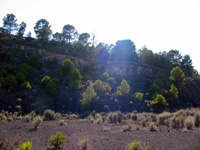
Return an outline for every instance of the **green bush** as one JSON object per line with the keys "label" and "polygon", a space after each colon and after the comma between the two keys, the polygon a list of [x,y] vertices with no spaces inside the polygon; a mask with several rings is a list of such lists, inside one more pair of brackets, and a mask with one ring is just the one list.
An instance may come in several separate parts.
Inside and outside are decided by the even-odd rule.
{"label": "green bush", "polygon": [[157,79],[153,82],[161,88],[165,87],[164,86],[164,84],[162,80],[158,79]]}
{"label": "green bush", "polygon": [[26,79],[26,77],[23,72],[20,71],[16,73],[16,79],[20,85],[21,84],[24,83]]}
{"label": "green bush", "polygon": [[55,112],[53,110],[47,109],[49,110],[45,110],[44,115],[43,113],[44,120],[55,120]]}
{"label": "green bush", "polygon": [[7,71],[5,69],[1,69],[0,74],[1,77],[6,77],[7,75]]}
{"label": "green bush", "polygon": [[[117,87],[117,94],[116,92],[117,95],[120,94],[121,91],[122,96],[124,94],[128,94],[130,91],[130,87],[128,83],[125,79],[123,79],[120,86]],[[119,91],[119,92],[118,93],[118,91]]]}
{"label": "green bush", "polygon": [[32,146],[32,143],[28,141],[29,142],[25,142],[18,148],[14,148],[14,150],[31,150]]}
{"label": "green bush", "polygon": [[27,64],[35,68],[38,68],[40,64],[40,62],[37,55],[36,54],[32,54],[27,60],[27,62],[26,60]]}
{"label": "green bush", "polygon": [[104,88],[106,92],[110,92],[112,89],[107,83],[106,85],[105,83]]}
{"label": "green bush", "polygon": [[102,81],[100,80],[96,80],[94,84],[94,87],[97,92],[101,94],[103,93],[104,89],[104,85]]}
{"label": "green bush", "polygon": [[19,68],[19,67],[15,65],[16,66],[12,66],[8,67],[7,71],[12,74],[16,74],[18,72]]}
{"label": "green bush", "polygon": [[108,77],[109,79],[109,74],[107,73],[103,73],[100,78],[102,81],[107,81]]}
{"label": "green bush", "polygon": [[178,98],[178,93],[179,93],[177,89],[174,85],[173,83],[171,86],[171,89],[169,91],[170,97],[173,98]]}
{"label": "green bush", "polygon": [[114,84],[115,83],[115,79],[113,77],[109,77],[107,80],[108,83],[110,84]]}
{"label": "green bush", "polygon": [[36,68],[35,68],[31,66],[26,63],[22,63],[24,64],[21,64],[19,70],[24,73],[25,76],[28,76],[29,74],[33,75],[39,72],[38,71]]}
{"label": "green bush", "polygon": [[144,94],[139,92],[138,92],[135,97],[136,98],[142,101],[143,99]]}
{"label": "green bush", "polygon": [[22,87],[25,89],[31,89],[31,86],[29,82],[28,81],[23,83],[22,82]]}
{"label": "green bush", "polygon": [[136,141],[135,141],[131,143],[125,147],[125,150],[142,150],[141,143],[142,142]]}
{"label": "green bush", "polygon": [[57,132],[56,135],[52,135],[50,139],[49,140],[49,141],[52,147],[53,145],[55,148],[59,148],[65,146],[65,137],[61,132]]}
{"label": "green bush", "polygon": [[49,81],[50,83],[51,77],[49,76],[44,76],[41,80],[41,84],[44,88],[46,86]]}
{"label": "green bush", "polygon": [[181,68],[177,66],[173,68],[170,73],[171,74],[170,78],[169,78],[172,83],[177,87],[178,87],[178,88],[183,86],[185,83],[185,76],[184,72],[180,69]]}
{"label": "green bush", "polygon": [[83,94],[83,99],[81,100],[81,104],[84,109],[89,110],[95,110],[97,105],[97,101],[98,99],[97,94],[94,90],[93,86],[91,85],[89,85],[86,90]]}
{"label": "green bush", "polygon": [[151,101],[150,102],[151,105],[160,106],[166,106],[169,104],[167,103],[166,102],[165,97],[159,94],[157,94],[155,99]]}
{"label": "green bush", "polygon": [[75,81],[71,81],[69,84],[69,90],[73,91],[79,89],[80,89],[81,85],[81,81],[77,80],[73,80]]}
{"label": "green bush", "polygon": [[159,91],[159,94],[163,95],[165,98],[168,94],[168,91],[163,88]]}
{"label": "green bush", "polygon": [[160,91],[160,87],[156,84],[154,83],[150,86],[149,93],[154,94]]}
{"label": "green bush", "polygon": [[81,81],[82,77],[78,68],[75,67],[70,73],[69,79],[71,83],[72,82],[75,80]]}
{"label": "green bush", "polygon": [[70,60],[69,59],[65,59],[63,63],[62,62],[61,71],[63,75],[64,76],[68,76],[69,74],[75,67],[74,63]]}
{"label": "green bush", "polygon": [[4,78],[1,78],[0,83],[1,81],[2,86],[6,88],[11,90],[17,87],[18,85],[18,83],[15,77],[11,75],[8,76]]}

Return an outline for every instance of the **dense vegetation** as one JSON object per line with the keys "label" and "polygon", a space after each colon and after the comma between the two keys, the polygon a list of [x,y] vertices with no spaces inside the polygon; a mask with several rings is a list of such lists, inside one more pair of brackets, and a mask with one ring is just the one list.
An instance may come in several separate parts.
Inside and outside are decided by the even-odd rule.
{"label": "dense vegetation", "polygon": [[[130,40],[118,40],[115,45],[109,45],[102,43],[96,44],[95,34],[91,36],[87,33],[81,33],[80,35],[74,26],[68,24],[63,26],[62,33],[57,32],[53,34],[50,23],[45,19],[38,20],[34,28],[37,39],[32,38],[30,32],[24,37],[26,27],[26,23],[17,24],[16,16],[12,14],[7,14],[3,19],[3,25],[0,29],[0,85],[1,91],[8,91],[12,92],[21,91],[25,91],[26,94],[34,95],[24,99],[31,99],[28,104],[34,107],[37,97],[32,93],[42,92],[40,97],[47,97],[47,103],[43,100],[37,101],[45,103],[46,107],[56,108],[62,111],[77,111],[82,112],[87,110],[106,111],[113,111],[117,110],[128,111],[139,110],[138,103],[141,107],[140,111],[144,111],[163,110],[167,107],[171,109],[176,103],[180,103],[179,94],[180,92],[184,93],[184,87],[186,79],[198,77],[198,73],[192,65],[192,60],[189,55],[182,56],[178,50],[171,50],[167,52],[154,53],[146,47],[142,49],[136,50],[135,44]],[[111,76],[105,72],[104,66],[116,62],[131,63],[140,66],[147,66],[153,68],[158,68],[160,71],[151,76],[126,78],[120,75]],[[43,49],[48,50],[57,54],[61,54],[85,61],[84,65],[79,66],[69,58],[61,62],[57,57],[47,60],[42,60],[42,54],[38,53],[37,49]],[[188,100],[186,106],[199,105]],[[28,47],[30,49],[20,50],[22,46]],[[63,91],[67,97],[61,97]],[[99,71],[98,75],[93,73]],[[57,108],[63,105],[63,108]],[[66,109],[72,107],[74,109]],[[176,107],[182,107],[180,105]]]}

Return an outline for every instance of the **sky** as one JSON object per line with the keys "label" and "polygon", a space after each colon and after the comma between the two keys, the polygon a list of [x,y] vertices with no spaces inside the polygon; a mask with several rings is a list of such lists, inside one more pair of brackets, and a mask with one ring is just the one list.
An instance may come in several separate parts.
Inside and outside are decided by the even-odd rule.
{"label": "sky", "polygon": [[73,25],[77,30],[79,34],[86,32],[90,34],[95,33],[97,38],[98,42],[103,42],[107,44],[115,44],[118,40],[131,39],[135,44],[137,49],[141,49],[144,45],[149,49],[155,52],[175,50],[179,50],[182,55],[188,54],[191,56],[195,69],[200,72],[200,61],[199,57],[200,51],[200,0],[55,0],[0,0],[0,26],[3,26],[3,18],[9,13],[13,13],[18,20],[19,25],[23,21],[27,23],[26,33],[31,30],[32,36],[35,36],[34,29],[36,22],[42,18],[48,20],[54,33],[61,32],[64,25],[69,24]]}

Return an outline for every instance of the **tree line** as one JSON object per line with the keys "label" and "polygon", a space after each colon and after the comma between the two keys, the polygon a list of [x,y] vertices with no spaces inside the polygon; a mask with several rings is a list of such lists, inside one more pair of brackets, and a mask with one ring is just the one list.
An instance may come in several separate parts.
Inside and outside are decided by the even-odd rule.
{"label": "tree line", "polygon": [[[118,40],[114,46],[113,44],[109,45],[101,42],[95,46],[95,34],[91,37],[89,33],[83,33],[79,34],[75,27],[69,24],[64,25],[61,33],[57,32],[53,34],[50,23],[45,19],[41,19],[36,22],[34,29],[37,39],[43,47],[59,52],[61,52],[69,55],[86,59],[91,60],[95,60],[98,64],[102,66],[106,64],[110,61],[117,61],[134,62],[138,63],[151,65],[157,67],[169,70],[178,65],[184,72],[186,76],[193,76],[194,73],[198,74],[197,73],[192,64],[192,60],[189,55],[182,56],[179,50],[171,50],[167,53],[166,51],[157,53],[153,53],[153,51],[146,48],[141,49],[137,50],[136,49],[135,43],[128,39],[126,40]],[[23,37],[25,32],[26,27],[26,23],[24,22],[17,24],[17,20],[15,14],[7,14],[3,19],[3,27],[0,27],[0,33],[5,35],[15,35],[19,38]],[[29,31],[26,37],[31,37],[31,33]]]}

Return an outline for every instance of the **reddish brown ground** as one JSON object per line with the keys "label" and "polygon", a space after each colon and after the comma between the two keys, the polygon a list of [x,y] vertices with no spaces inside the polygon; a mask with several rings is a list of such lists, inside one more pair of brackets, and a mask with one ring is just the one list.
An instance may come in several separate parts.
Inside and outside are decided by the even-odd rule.
{"label": "reddish brown ground", "polygon": [[[200,150],[200,128],[195,128],[191,130],[187,131],[186,129],[177,130],[168,128],[164,126],[158,128],[157,132],[151,132],[146,128],[140,127],[140,130],[136,130],[136,128],[134,125],[131,131],[122,132],[123,125],[118,125],[108,124],[104,125],[94,124],[84,121],[76,120],[64,120],[68,124],[65,126],[59,126],[59,121],[43,121],[39,128],[36,131],[31,125],[32,122],[26,123],[22,121],[18,120],[14,120],[6,125],[0,124],[0,141],[6,138],[19,135],[23,137],[24,142],[28,141],[32,142],[33,146],[32,150],[53,150],[49,144],[48,140],[52,134],[56,134],[57,131],[59,131],[66,135],[66,142],[64,150],[78,150],[78,145],[80,140],[84,139],[88,139],[89,143],[90,150],[123,150],[126,145],[135,140],[140,141],[143,143],[149,143],[150,149],[155,150]],[[109,131],[103,131],[104,127],[109,128]]]}

